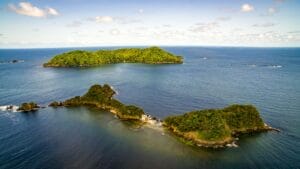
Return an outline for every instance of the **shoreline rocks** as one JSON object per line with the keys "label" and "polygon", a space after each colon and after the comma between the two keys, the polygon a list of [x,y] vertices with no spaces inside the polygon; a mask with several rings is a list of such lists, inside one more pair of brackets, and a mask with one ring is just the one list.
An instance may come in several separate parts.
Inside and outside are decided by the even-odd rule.
{"label": "shoreline rocks", "polygon": [[18,111],[25,112],[29,112],[36,111],[40,108],[42,108],[34,102],[30,102],[26,103],[27,102],[23,103],[19,106]]}

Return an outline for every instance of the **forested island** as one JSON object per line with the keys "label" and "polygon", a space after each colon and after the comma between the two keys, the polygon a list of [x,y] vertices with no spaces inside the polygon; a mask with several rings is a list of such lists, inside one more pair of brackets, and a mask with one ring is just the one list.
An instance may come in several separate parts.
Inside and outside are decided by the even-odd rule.
{"label": "forested island", "polygon": [[[215,109],[199,110],[186,113],[182,115],[174,116],[169,116],[162,121],[163,126],[183,140],[186,143],[194,145],[210,147],[221,147],[234,142],[238,134],[257,132],[261,132],[274,129],[265,124],[259,114],[259,113],[255,107],[251,105],[233,105],[220,109]],[[147,122],[147,119],[155,120],[159,123],[161,122],[157,119],[147,115],[141,108],[133,105],[126,105],[113,98],[113,96],[116,92],[108,84],[100,85],[96,84],[91,86],[87,93],[82,96],[77,96],[62,102],[52,102],[49,106],[53,107],[66,106],[64,107],[75,106],[93,106],[103,110],[107,110],[113,113],[122,120],[132,120],[142,122]]]}
{"label": "forested island", "polygon": [[50,60],[42,65],[45,67],[86,67],[97,66],[105,64],[128,63],[133,63],[156,64],[179,64],[183,63],[183,58],[180,56],[176,56],[158,47],[151,47],[147,48],[127,48],[112,50],[107,50],[87,51],[77,50],[64,53],[55,56]]}
{"label": "forested island", "polygon": [[87,93],[86,93],[82,96],[77,96],[69,99],[62,102],[52,102],[49,106],[55,107],[62,106],[85,106],[83,105],[90,106],[94,106],[101,109],[110,111],[123,120],[140,120],[143,114],[145,114],[143,110],[140,108],[136,106],[132,105],[126,105],[117,100],[113,98],[113,96],[116,92],[109,85],[105,84],[103,86],[96,84],[92,86],[91,86]]}
{"label": "forested island", "polygon": [[251,105],[231,105],[222,109],[211,109],[194,111],[186,113],[182,115],[174,116],[167,117],[164,121],[164,126],[169,129],[178,136],[184,139],[188,143],[198,145],[203,145],[208,147],[219,146],[223,146],[234,141],[236,136],[239,134],[242,134],[256,132],[260,132],[274,129],[265,124],[259,114],[259,113],[255,107]]}

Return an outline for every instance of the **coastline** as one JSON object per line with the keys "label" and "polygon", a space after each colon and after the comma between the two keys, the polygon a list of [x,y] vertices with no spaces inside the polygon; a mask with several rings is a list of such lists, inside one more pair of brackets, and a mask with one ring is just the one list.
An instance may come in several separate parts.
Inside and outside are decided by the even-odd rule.
{"label": "coastline", "polygon": [[59,65],[58,65],[52,64],[54,65],[48,64],[43,64],[43,67],[48,68],[83,68],[96,67],[108,65],[123,64],[121,63],[132,64],[138,64],[155,65],[165,65],[163,64],[167,65],[178,64],[183,64],[183,60],[182,62],[165,62],[153,63],[149,63],[133,62],[127,62],[111,63],[106,63],[95,65],[81,65],[73,66],[69,66],[63,65],[65,66]]}
{"label": "coastline", "polygon": [[251,129],[243,131],[235,131],[235,133],[233,133],[232,132],[231,137],[227,137],[221,140],[209,141],[201,139],[195,137],[196,133],[194,132],[181,132],[174,127],[167,126],[163,124],[164,129],[168,130],[170,133],[174,134],[174,136],[178,138],[184,143],[190,145],[199,147],[212,148],[217,148],[234,147],[238,147],[236,143],[237,143],[237,140],[239,140],[239,136],[243,134],[256,133],[266,132],[271,131],[280,132],[280,130],[276,128],[274,128],[270,126],[265,123],[265,127],[263,128],[257,129],[255,130]]}
{"label": "coastline", "polygon": [[153,64],[183,64],[183,56],[177,56],[161,48],[157,47],[149,47],[147,48],[125,48],[110,50],[85,51],[83,50],[75,50],[59,54],[53,57],[47,62],[43,64],[43,67],[53,67],[57,68],[62,67],[66,68],[71,67],[93,67],[110,64],[125,63],[130,63]]}

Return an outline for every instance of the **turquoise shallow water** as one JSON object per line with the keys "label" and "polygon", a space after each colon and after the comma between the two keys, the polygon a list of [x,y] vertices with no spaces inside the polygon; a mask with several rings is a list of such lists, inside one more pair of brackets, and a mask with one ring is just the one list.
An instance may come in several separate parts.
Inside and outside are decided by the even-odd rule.
{"label": "turquoise shallow water", "polygon": [[[16,50],[0,50],[0,61],[7,61],[15,59],[22,59],[26,62],[16,64],[4,63],[0,64],[0,105],[17,104],[32,100],[44,105],[55,100],[63,100],[73,96],[83,94],[93,83],[110,83],[118,92],[117,98],[125,103],[141,106],[150,114],[160,118],[197,109],[221,107],[234,103],[250,103],[255,105],[260,111],[266,123],[283,131],[279,133],[271,132],[242,137],[238,142],[239,147],[216,150],[191,147],[184,145],[168,133],[145,127],[138,129],[131,125],[116,119],[109,113],[87,108],[61,108],[57,109],[47,108],[31,114],[0,112],[0,168],[130,168],[300,168],[300,160],[300,48],[221,48],[187,47],[166,47],[166,49],[185,58],[184,64],[174,65],[117,64],[91,68],[78,68],[66,69],[42,68],[42,64],[54,55],[71,49],[38,49]],[[85,48],[92,51],[97,48]]]}

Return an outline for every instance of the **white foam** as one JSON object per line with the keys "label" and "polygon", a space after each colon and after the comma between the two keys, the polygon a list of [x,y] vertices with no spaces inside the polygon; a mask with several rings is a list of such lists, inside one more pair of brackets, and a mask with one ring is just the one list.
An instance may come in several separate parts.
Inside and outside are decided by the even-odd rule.
{"label": "white foam", "polygon": [[239,146],[234,142],[230,143],[232,144],[226,144],[227,147],[235,147],[235,148]]}
{"label": "white foam", "polygon": [[256,67],[258,65],[252,64],[248,65],[251,67]]}
{"label": "white foam", "polygon": [[18,112],[19,106],[13,105],[2,105],[4,106],[0,106],[0,111],[7,111],[14,112]]}
{"label": "white foam", "polygon": [[272,68],[282,68],[282,66],[280,65],[270,65],[267,67]]}
{"label": "white foam", "polygon": [[156,119],[151,116],[147,114],[143,115],[142,114],[141,121],[142,121],[146,123],[148,127],[155,129],[162,130],[162,124],[160,120]]}
{"label": "white foam", "polygon": [[117,90],[115,90],[116,89],[112,86],[110,86],[112,90],[114,90],[116,94],[117,96],[119,94]]}

